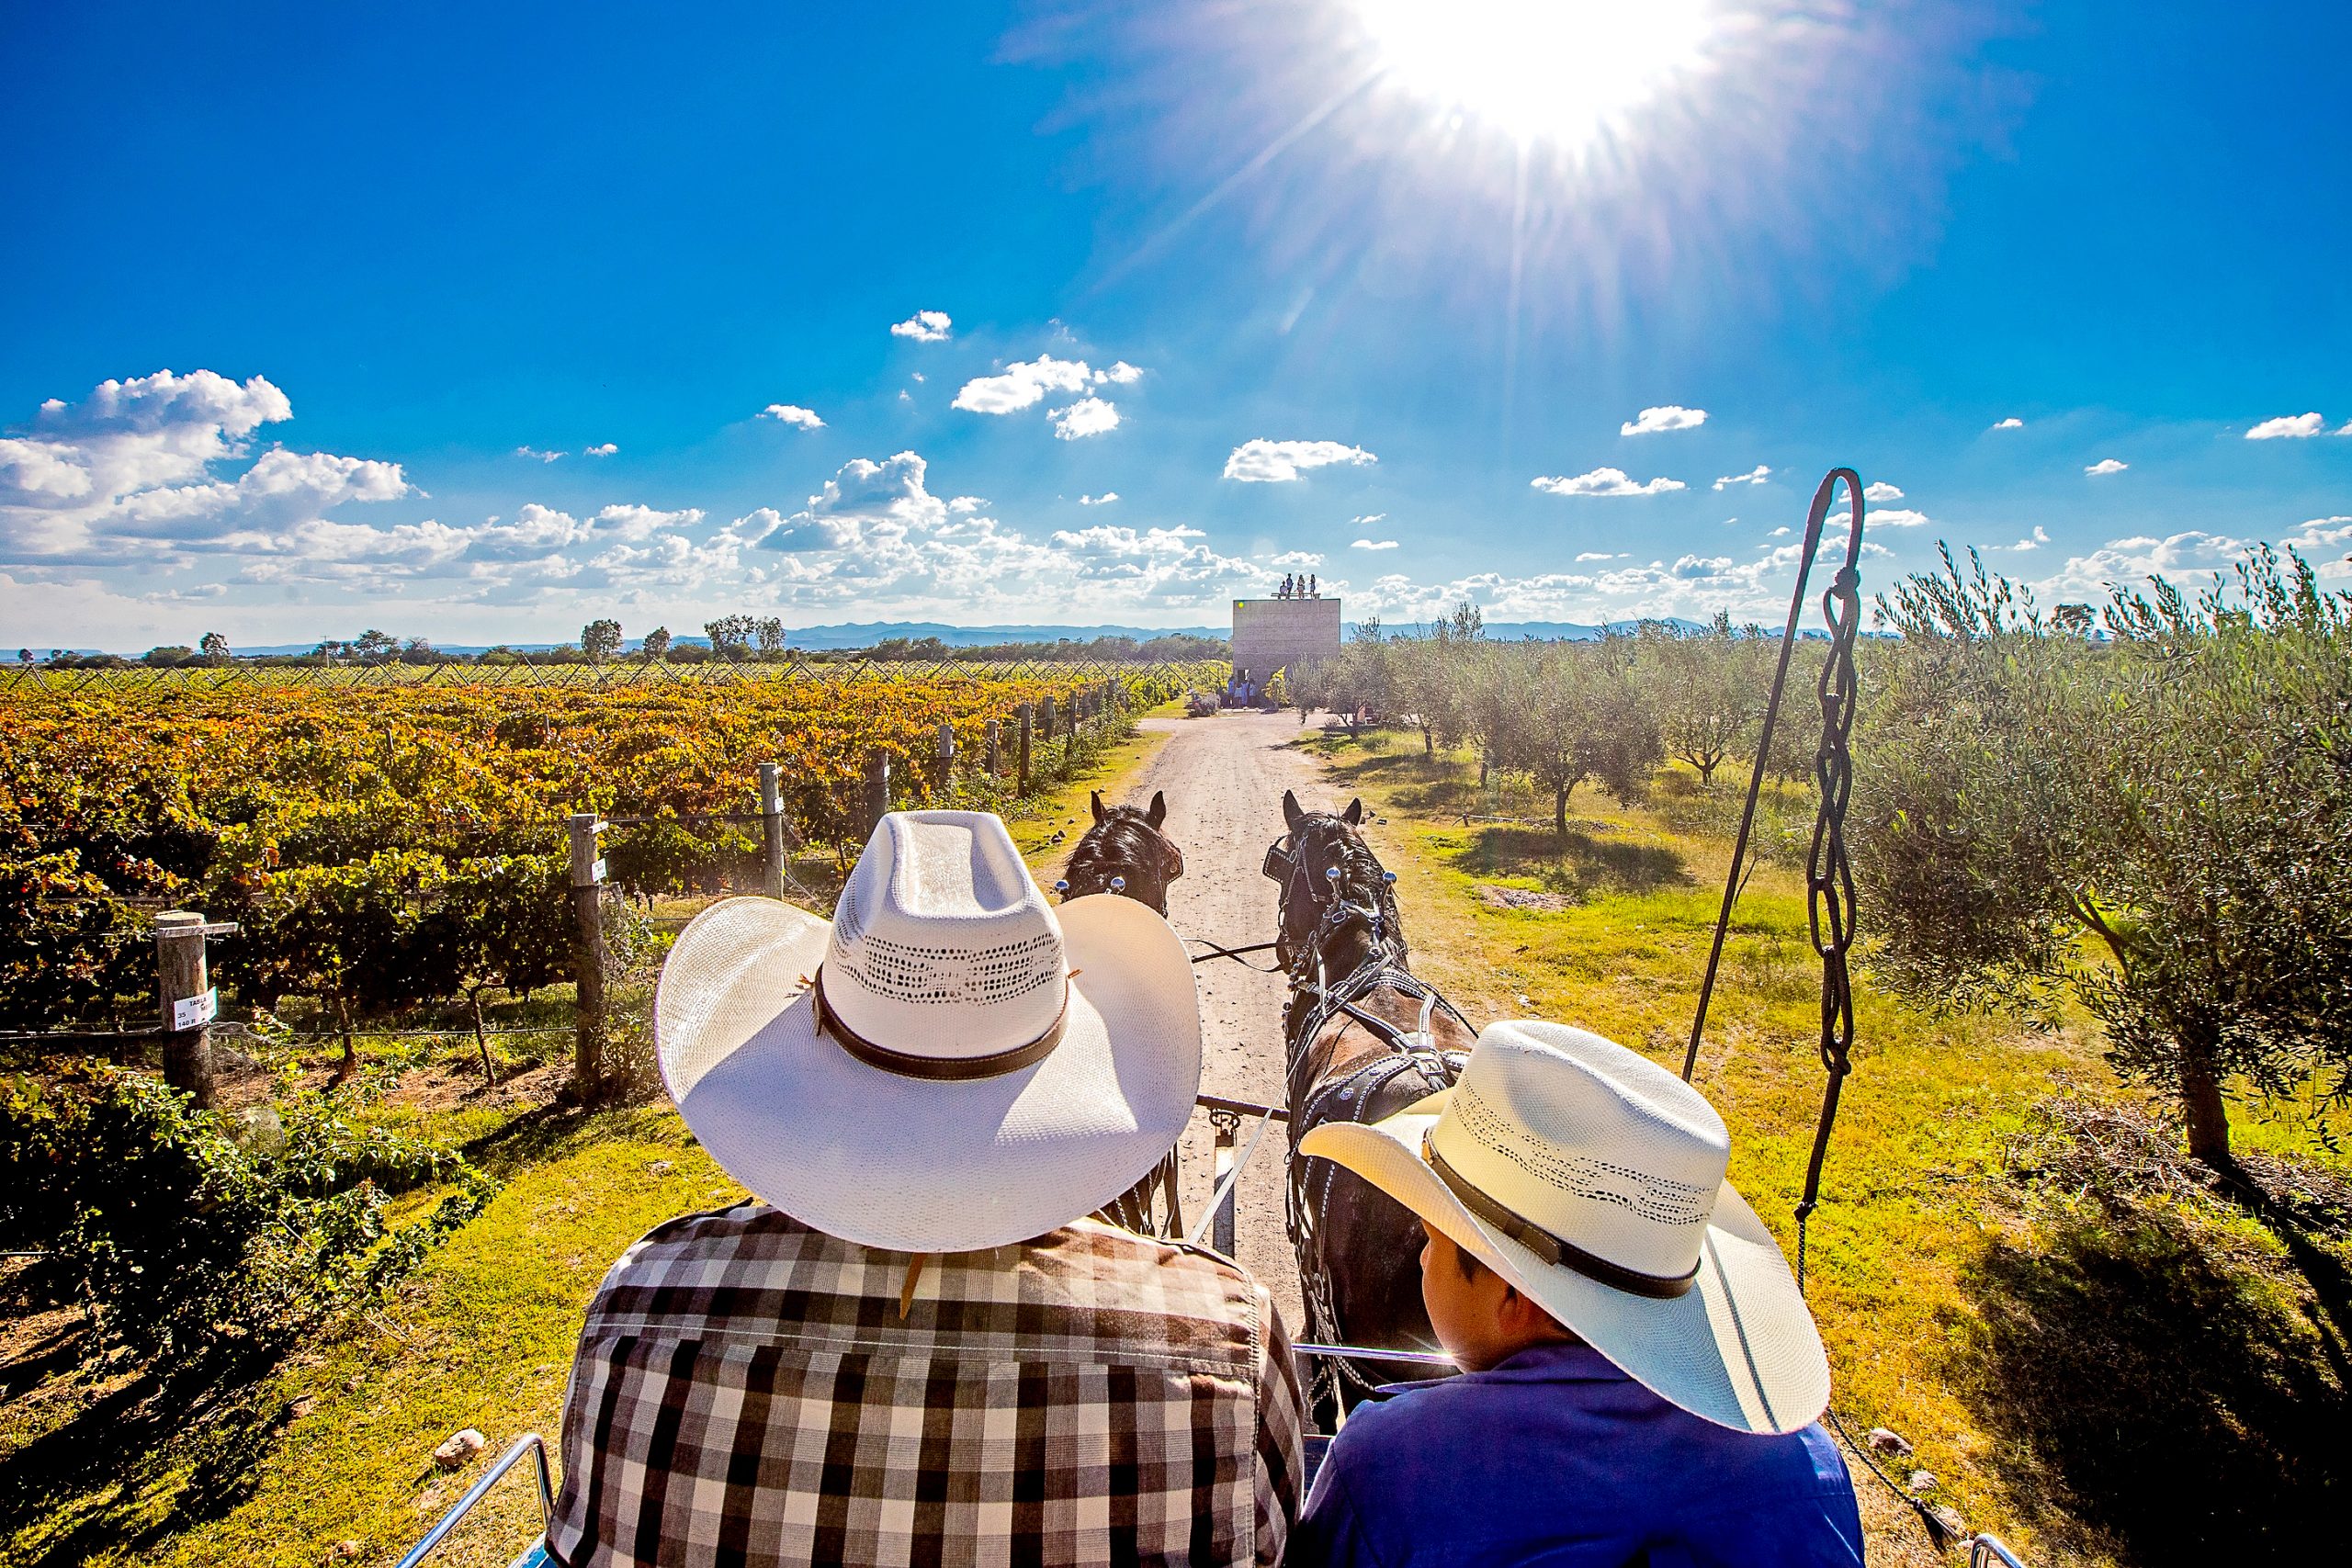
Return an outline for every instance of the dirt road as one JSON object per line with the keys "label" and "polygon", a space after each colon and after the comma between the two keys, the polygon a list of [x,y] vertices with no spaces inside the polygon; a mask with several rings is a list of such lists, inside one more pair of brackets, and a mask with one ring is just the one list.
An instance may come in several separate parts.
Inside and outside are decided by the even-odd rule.
{"label": "dirt road", "polygon": [[[1159,788],[1168,796],[1166,830],[1186,856],[1186,874],[1170,888],[1170,919],[1179,932],[1235,947],[1273,939],[1278,888],[1260,873],[1265,849],[1283,830],[1280,799],[1284,789],[1295,788],[1308,806],[1322,805],[1315,763],[1287,745],[1302,734],[1296,714],[1231,714],[1199,719],[1151,718],[1144,727],[1169,731],[1170,738],[1139,773],[1127,798],[1140,806]],[[1286,988],[1281,976],[1253,973],[1232,962],[1216,959],[1195,966],[1204,1035],[1204,1092],[1261,1104],[1280,1104],[1283,1097],[1281,1014]],[[1268,1285],[1295,1337],[1303,1325],[1295,1265],[1283,1228],[1282,1191],[1288,1141],[1280,1123],[1269,1129],[1238,1188],[1238,1247],[1240,1261]],[[1182,1184],[1187,1226],[1198,1220],[1212,1187],[1213,1134],[1205,1112],[1197,1112],[1182,1147]],[[1251,955],[1250,963],[1271,966],[1272,953]],[[1245,1147],[1255,1122],[1241,1129]]]}

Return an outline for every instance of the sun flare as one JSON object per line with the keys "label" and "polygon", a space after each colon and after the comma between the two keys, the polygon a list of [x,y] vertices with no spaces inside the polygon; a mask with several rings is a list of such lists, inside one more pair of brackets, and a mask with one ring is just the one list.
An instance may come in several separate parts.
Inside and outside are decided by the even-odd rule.
{"label": "sun flare", "polygon": [[1523,142],[1544,141],[1574,152],[1622,130],[1627,118],[1679,79],[1703,70],[1720,20],[1712,0],[1353,0],[1388,82],[1417,96],[1487,122]]}

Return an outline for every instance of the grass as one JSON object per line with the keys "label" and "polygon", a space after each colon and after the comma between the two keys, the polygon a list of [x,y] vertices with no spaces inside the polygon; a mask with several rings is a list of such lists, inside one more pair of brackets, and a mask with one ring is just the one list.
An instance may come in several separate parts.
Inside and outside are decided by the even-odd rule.
{"label": "grass", "polygon": [[[459,1145],[503,1185],[487,1210],[436,1250],[390,1301],[336,1327],[284,1361],[210,1388],[191,1389],[116,1363],[78,1364],[79,1316],[58,1312],[12,1324],[0,1361],[0,1563],[14,1568],[120,1563],[311,1568],[322,1562],[392,1563],[461,1493],[480,1468],[444,1473],[429,1456],[453,1431],[478,1427],[494,1455],[525,1430],[556,1440],[566,1377],[583,1310],[598,1280],[628,1245],[665,1219],[740,1201],[745,1194],[706,1155],[665,1102],[585,1113],[548,1103],[563,1075],[567,1041],[517,1093],[469,1098],[446,1091],[477,1069],[469,1029],[438,1042],[362,1037],[368,1068],[436,1091],[394,1096],[368,1113]],[[1114,789],[1166,739],[1141,732],[1110,744],[1046,789],[1011,825],[1033,867],[1056,865],[1086,821],[1090,788]],[[526,1476],[514,1472],[435,1562],[503,1566],[538,1527]],[[569,1017],[570,995],[552,992],[498,1010],[494,1022],[536,1025]],[[656,925],[680,924],[698,901],[662,902]],[[425,1190],[403,1201],[402,1218],[420,1216],[438,1194]],[[322,1079],[339,1050],[321,1043],[309,1055]]]}
{"label": "grass", "polygon": [[[1935,1018],[1877,992],[1864,969],[1857,989],[1858,1044],[1808,1242],[1810,1298],[1833,1364],[1837,1409],[1856,1435],[1883,1425],[1915,1446],[1895,1477],[1924,1468],[1938,1479],[1928,1497],[2042,1562],[2255,1562],[2333,1533],[2331,1505],[2352,1486],[2346,1266],[2352,1213],[2324,1203],[2290,1223],[2258,1218],[2195,1180],[2117,1180],[2048,1114],[2052,1101],[2091,1105],[2177,1141],[2138,1090],[2117,1080],[2079,1019],[2041,1029],[1989,1018]],[[1417,737],[1328,735],[1302,741],[1328,761],[1340,800],[1358,792],[1375,816],[1370,836],[1398,881],[1417,965],[1477,1018],[1535,1015],[1590,1027],[1679,1070],[1724,882],[1740,790],[1669,774],[1649,806],[1630,809],[1579,791],[1565,841],[1552,830],[1547,802],[1507,789],[1480,790],[1468,762],[1422,757]],[[1825,1077],[1816,1056],[1819,968],[1807,936],[1803,877],[1779,835],[1792,821],[1810,830],[1810,803],[1792,796],[1768,815],[1768,858],[1739,903],[1695,1077],[1733,1129],[1732,1179],[1790,1249]],[[2237,1116],[2240,1150],[2288,1159],[2269,1175],[2340,1196],[2352,1165],[2326,1147],[2305,1107]],[[1931,1561],[1921,1527],[1856,1469],[1875,1561]],[[2052,1145],[2072,1156],[2079,1180],[2032,1175],[2030,1155]],[[1551,896],[1512,908],[1498,889]]]}

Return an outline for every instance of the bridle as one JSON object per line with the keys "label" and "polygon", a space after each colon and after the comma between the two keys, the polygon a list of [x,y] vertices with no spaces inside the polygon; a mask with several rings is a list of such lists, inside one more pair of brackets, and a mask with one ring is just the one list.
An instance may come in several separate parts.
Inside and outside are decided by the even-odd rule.
{"label": "bridle", "polygon": [[[1314,983],[1320,988],[1329,989],[1319,973],[1322,949],[1328,938],[1354,920],[1369,929],[1373,943],[1372,961],[1385,961],[1392,931],[1379,896],[1362,901],[1347,896],[1341,866],[1335,863],[1324,867],[1317,876],[1306,846],[1295,832],[1286,832],[1270,843],[1261,864],[1261,874],[1280,885],[1276,958],[1296,985],[1306,983],[1303,971],[1311,958],[1319,971]],[[1290,944],[1288,911],[1294,907],[1294,894],[1301,895],[1317,912],[1315,925],[1305,936],[1303,949],[1294,950]],[[1396,882],[1395,873],[1381,870],[1383,892]]]}

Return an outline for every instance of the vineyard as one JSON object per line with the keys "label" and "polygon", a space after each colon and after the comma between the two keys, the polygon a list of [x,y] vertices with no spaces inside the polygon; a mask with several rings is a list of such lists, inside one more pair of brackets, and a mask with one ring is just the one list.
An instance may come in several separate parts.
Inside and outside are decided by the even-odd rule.
{"label": "vineyard", "polygon": [[758,769],[774,762],[790,874],[821,885],[864,832],[876,758],[888,759],[891,806],[952,804],[998,809],[1074,762],[1123,715],[1222,676],[1222,667],[1043,665],[1005,667],[790,666],[599,681],[594,670],[527,668],[251,673],[241,670],[27,675],[0,698],[0,1027],[17,1032],[146,1023],[153,1018],[153,912],[185,907],[241,928],[216,953],[214,978],[246,1010],[266,1012],[289,995],[311,1000],[339,1029],[435,1002],[480,1002],[484,990],[526,992],[571,978],[566,818],[588,812],[613,823],[601,846],[610,886],[636,900],[758,886],[763,849]]}

